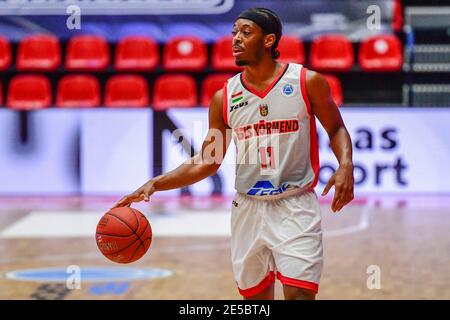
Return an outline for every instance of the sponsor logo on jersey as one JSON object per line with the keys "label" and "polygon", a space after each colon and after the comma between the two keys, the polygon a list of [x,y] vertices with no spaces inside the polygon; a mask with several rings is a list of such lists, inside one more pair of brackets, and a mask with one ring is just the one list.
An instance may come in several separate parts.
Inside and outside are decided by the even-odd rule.
{"label": "sponsor logo on jersey", "polygon": [[275,195],[279,194],[283,192],[287,189],[288,185],[287,183],[283,183],[279,188],[274,188],[273,184],[269,181],[267,180],[263,180],[265,181],[258,181],[247,193],[247,195],[256,195],[260,196],[269,195]]}
{"label": "sponsor logo on jersey", "polygon": [[231,112],[235,110],[244,106],[247,106],[248,105],[248,101],[244,101],[236,105],[232,105],[231,104],[230,109],[229,111]]}
{"label": "sponsor logo on jersey", "polygon": [[259,108],[261,116],[265,116],[264,117],[268,115],[268,106],[267,104],[263,104],[259,106]]}
{"label": "sponsor logo on jersey", "polygon": [[282,94],[287,97],[292,96],[294,92],[294,88],[291,84],[287,84],[283,86],[282,90]]}
{"label": "sponsor logo on jersey", "polygon": [[257,123],[248,125],[234,129],[234,133],[235,133],[238,140],[248,139],[256,136],[260,136],[278,134],[290,133],[299,131],[299,124],[297,119],[291,119],[287,120],[279,120],[269,121],[261,120]]}
{"label": "sponsor logo on jersey", "polygon": [[243,91],[240,91],[231,95],[231,100],[232,104],[230,107],[229,113],[237,109],[248,105],[248,101],[242,101],[244,100]]}

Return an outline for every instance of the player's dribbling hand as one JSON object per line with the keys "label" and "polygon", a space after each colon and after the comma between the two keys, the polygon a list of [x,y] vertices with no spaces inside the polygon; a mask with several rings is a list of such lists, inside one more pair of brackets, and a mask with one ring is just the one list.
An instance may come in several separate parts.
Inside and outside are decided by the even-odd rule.
{"label": "player's dribbling hand", "polygon": [[132,193],[125,196],[116,203],[112,208],[129,206],[134,202],[146,201],[147,203],[150,199],[150,197],[156,190],[154,186],[154,182],[151,180]]}
{"label": "player's dribbling hand", "polygon": [[334,184],[335,187],[335,192],[333,200],[331,206],[333,212],[339,211],[354,198],[354,187],[353,168],[353,164],[343,164],[345,165],[340,165],[336,172],[332,175],[324,189],[321,196],[325,196],[329,191]]}

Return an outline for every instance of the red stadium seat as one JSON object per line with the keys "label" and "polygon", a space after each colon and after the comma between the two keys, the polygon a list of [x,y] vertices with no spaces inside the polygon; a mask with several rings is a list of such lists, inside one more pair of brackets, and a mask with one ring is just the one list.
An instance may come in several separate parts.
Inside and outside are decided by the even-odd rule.
{"label": "red stadium seat", "polygon": [[403,11],[402,7],[401,0],[394,0],[393,13],[392,19],[391,26],[394,32],[399,32],[402,30],[403,24]]}
{"label": "red stadium seat", "polygon": [[153,39],[142,36],[129,36],[120,40],[117,46],[115,56],[115,67],[117,70],[134,71],[153,71],[157,66],[159,62],[159,49],[157,44]]}
{"label": "red stadium seat", "polygon": [[197,89],[195,80],[190,75],[165,75],[158,77],[155,83],[154,90],[153,108],[158,111],[165,110],[172,107],[194,107],[197,103]]}
{"label": "red stadium seat", "polygon": [[213,45],[212,52],[212,68],[216,71],[241,71],[242,67],[237,66],[235,63],[235,59],[232,53],[232,36],[226,36],[221,38]]}
{"label": "red stadium seat", "polygon": [[0,36],[0,71],[5,70],[10,66],[11,62],[11,49],[9,41],[5,38]]}
{"label": "red stadium seat", "polygon": [[18,75],[11,80],[9,84],[7,102],[7,106],[12,109],[19,110],[30,110],[48,108],[52,102],[52,95],[50,82],[44,75]]}
{"label": "red stadium seat", "polygon": [[25,37],[21,40],[18,49],[16,65],[18,70],[23,71],[51,71],[56,69],[61,63],[61,50],[58,38],[51,35],[40,34],[42,35],[33,35]]}
{"label": "red stadium seat", "polygon": [[352,68],[354,61],[354,53],[352,44],[347,37],[339,35],[323,35],[325,36],[320,36],[314,39],[311,46],[310,57],[310,62],[312,69],[331,71],[347,71]]}
{"label": "red stadium seat", "polygon": [[163,60],[163,66],[165,70],[174,71],[192,72],[201,71],[206,67],[208,61],[207,46],[201,39],[193,36],[181,36],[179,37],[175,37],[168,41],[164,47]]}
{"label": "red stadium seat", "polygon": [[99,83],[96,77],[89,75],[67,75],[60,80],[58,84],[56,98],[56,105],[59,107],[69,108],[73,107],[77,108],[90,107],[97,107],[100,103],[100,88]]}
{"label": "red stadium seat", "polygon": [[0,84],[0,107],[3,103],[3,91],[1,81]]}
{"label": "red stadium seat", "polygon": [[211,74],[206,77],[202,83],[201,104],[203,106],[209,106],[211,100],[216,91],[222,88],[224,84],[229,78],[233,77],[233,74]]}
{"label": "red stadium seat", "polygon": [[343,102],[343,93],[340,81],[339,80],[336,76],[329,74],[324,74],[324,75],[328,82],[330,87],[331,95],[334,101],[338,107],[342,106]]}
{"label": "red stadium seat", "polygon": [[397,71],[401,69],[403,63],[402,48],[400,40],[394,35],[376,35],[368,38],[362,41],[359,51],[359,63],[362,69],[366,71]]}
{"label": "red stadium seat", "polygon": [[278,45],[278,49],[280,53],[280,57],[276,60],[283,63],[290,63],[290,62],[294,63],[305,64],[305,55],[303,43],[301,40],[295,37],[284,35],[281,39]]}
{"label": "red stadium seat", "polygon": [[107,80],[105,92],[105,106],[110,107],[144,107],[149,105],[149,92],[147,82],[144,77],[137,75],[115,75]]}
{"label": "red stadium seat", "polygon": [[79,35],[71,38],[68,44],[65,63],[65,67],[70,70],[98,71],[104,69],[108,66],[110,57],[108,44],[103,37],[91,35]]}

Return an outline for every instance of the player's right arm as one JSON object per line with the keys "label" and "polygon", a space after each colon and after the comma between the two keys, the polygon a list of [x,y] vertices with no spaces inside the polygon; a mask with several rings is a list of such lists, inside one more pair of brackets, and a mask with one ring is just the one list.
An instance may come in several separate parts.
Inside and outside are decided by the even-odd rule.
{"label": "player's right arm", "polygon": [[125,196],[114,205],[114,207],[129,206],[134,202],[147,201],[154,192],[179,188],[190,185],[215,174],[221,165],[230,141],[231,134],[227,125],[224,121],[222,105],[223,101],[223,90],[219,90],[214,95],[210,104],[209,111],[209,127],[207,135],[202,145],[201,152],[197,154],[173,170],[151,179],[131,194]]}

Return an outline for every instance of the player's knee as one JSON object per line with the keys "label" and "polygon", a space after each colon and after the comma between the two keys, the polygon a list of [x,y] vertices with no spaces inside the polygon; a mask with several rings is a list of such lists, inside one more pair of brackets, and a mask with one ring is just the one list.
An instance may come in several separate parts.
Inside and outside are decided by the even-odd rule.
{"label": "player's knee", "polygon": [[286,300],[315,300],[315,292],[311,290],[302,288],[286,286],[284,286],[284,295]]}

